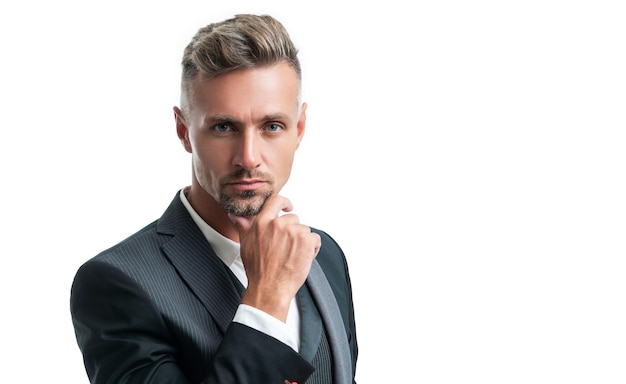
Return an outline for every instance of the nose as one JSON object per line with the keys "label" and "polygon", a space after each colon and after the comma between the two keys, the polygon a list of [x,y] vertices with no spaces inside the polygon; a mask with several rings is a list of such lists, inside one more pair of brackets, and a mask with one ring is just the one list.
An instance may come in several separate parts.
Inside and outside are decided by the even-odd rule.
{"label": "nose", "polygon": [[261,162],[261,155],[260,151],[261,141],[255,130],[246,130],[242,132],[236,146],[237,146],[234,161],[235,165],[247,170],[251,170],[260,166]]}

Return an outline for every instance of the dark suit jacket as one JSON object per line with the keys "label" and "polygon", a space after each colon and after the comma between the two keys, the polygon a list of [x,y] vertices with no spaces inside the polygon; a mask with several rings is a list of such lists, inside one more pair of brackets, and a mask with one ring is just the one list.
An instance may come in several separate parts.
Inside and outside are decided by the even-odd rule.
{"label": "dark suit jacket", "polygon": [[[120,243],[89,260],[77,271],[71,291],[70,306],[77,341],[82,352],[87,373],[92,383],[283,383],[287,380],[304,383],[314,369],[310,363],[319,345],[321,329],[324,323],[324,306],[310,296],[310,278],[298,293],[301,304],[302,322],[301,352],[297,353],[276,339],[249,327],[231,321],[240,302],[241,290],[230,271],[216,255],[186,210],[177,194],[162,217]],[[352,382],[356,366],[357,346],[350,279],[344,254],[334,240],[322,231],[314,230],[321,235],[322,245],[316,260],[329,283],[337,303],[349,345]]]}

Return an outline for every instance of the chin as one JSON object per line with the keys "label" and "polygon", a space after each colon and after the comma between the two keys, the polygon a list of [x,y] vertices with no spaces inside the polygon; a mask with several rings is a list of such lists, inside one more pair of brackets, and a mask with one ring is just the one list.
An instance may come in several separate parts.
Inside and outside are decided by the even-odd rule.
{"label": "chin", "polygon": [[255,194],[251,196],[241,196],[235,197],[223,195],[220,198],[219,202],[221,207],[227,212],[236,216],[251,217],[258,215],[268,197],[272,194],[268,193],[264,195]]}

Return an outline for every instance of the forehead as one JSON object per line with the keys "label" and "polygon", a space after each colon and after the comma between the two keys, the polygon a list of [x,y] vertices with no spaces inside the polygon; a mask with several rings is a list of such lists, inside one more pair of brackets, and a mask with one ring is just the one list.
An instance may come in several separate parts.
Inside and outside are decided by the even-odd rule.
{"label": "forehead", "polygon": [[191,104],[196,107],[206,105],[217,107],[233,103],[242,105],[249,104],[278,103],[287,101],[298,104],[300,91],[300,80],[296,71],[286,62],[280,62],[273,65],[234,70],[215,77],[211,77],[201,74],[196,75],[191,83],[190,92]]}

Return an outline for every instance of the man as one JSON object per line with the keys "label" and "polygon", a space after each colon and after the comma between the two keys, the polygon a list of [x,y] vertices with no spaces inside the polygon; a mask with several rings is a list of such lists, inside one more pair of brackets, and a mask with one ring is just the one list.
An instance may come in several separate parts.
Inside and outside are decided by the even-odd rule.
{"label": "man", "polygon": [[161,218],[85,263],[75,275],[70,302],[73,325],[91,383],[344,383],[354,383],[357,349],[351,287],[345,258],[339,246],[325,233],[300,223],[288,199],[279,194],[289,177],[294,155],[305,132],[306,104],[300,101],[301,75],[297,51],[282,25],[270,16],[241,15],[200,29],[186,48],[183,56],[181,106],[174,109],[177,134],[184,148],[191,154],[192,172],[191,185],[179,191]]}

